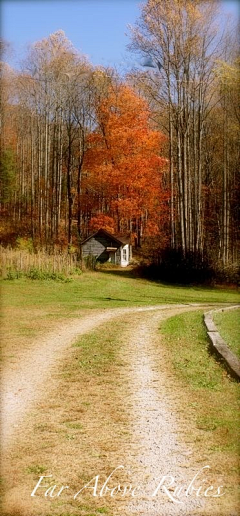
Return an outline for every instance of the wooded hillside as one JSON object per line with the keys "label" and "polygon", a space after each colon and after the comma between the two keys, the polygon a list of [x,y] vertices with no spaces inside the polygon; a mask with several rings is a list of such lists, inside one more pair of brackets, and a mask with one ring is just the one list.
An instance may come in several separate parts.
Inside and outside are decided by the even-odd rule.
{"label": "wooded hillside", "polygon": [[225,265],[236,262],[239,250],[239,71],[239,57],[233,37],[223,35],[217,23],[216,3],[184,0],[157,1],[150,0],[143,6],[141,17],[132,30],[131,50],[143,58],[147,67],[134,71],[123,78],[111,69],[95,67],[74,48],[63,32],[59,31],[32,45],[20,71],[12,69],[2,61],[1,138],[1,237],[4,244],[15,244],[18,237],[31,238],[35,247],[75,246],[92,231],[102,227],[109,231],[131,235],[137,246],[150,244],[150,254],[157,256],[165,249],[180,250],[185,256],[190,253],[199,259],[211,258],[213,262]]}

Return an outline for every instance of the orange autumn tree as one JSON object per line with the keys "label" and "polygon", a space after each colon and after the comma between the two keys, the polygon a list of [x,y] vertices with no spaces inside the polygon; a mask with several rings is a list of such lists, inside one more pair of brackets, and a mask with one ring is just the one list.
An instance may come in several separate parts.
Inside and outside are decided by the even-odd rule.
{"label": "orange autumn tree", "polygon": [[86,192],[89,205],[91,203],[91,218],[101,221],[103,215],[113,218],[116,232],[135,234],[139,246],[141,235],[145,236],[150,231],[156,234],[160,232],[167,215],[167,200],[169,196],[163,185],[163,177],[166,172],[166,161],[160,154],[165,137],[151,125],[150,118],[150,113],[147,103],[141,98],[127,85],[113,86],[107,95],[97,106],[96,111],[97,127],[89,136],[88,143],[89,147],[84,160],[85,176],[83,183],[83,206],[86,202]]}

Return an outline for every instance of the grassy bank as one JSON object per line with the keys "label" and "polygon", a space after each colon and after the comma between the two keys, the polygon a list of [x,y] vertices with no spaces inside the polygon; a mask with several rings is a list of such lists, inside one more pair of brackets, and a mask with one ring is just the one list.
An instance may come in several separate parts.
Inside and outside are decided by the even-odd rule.
{"label": "grassy bank", "polygon": [[235,354],[240,358],[240,309],[234,309],[234,310],[223,312],[213,313],[213,318],[218,330],[225,341]]}
{"label": "grassy bank", "polygon": [[239,493],[237,491],[239,469],[238,452],[239,420],[237,416],[239,408],[239,384],[230,378],[222,365],[218,363],[209,352],[209,344],[203,322],[203,312],[188,313],[173,317],[162,323],[160,329],[163,336],[162,344],[167,348],[172,369],[178,383],[178,387],[183,393],[183,400],[185,415],[189,425],[189,439],[195,439],[195,446],[199,447],[199,452],[215,472],[223,478],[228,496],[237,502]]}

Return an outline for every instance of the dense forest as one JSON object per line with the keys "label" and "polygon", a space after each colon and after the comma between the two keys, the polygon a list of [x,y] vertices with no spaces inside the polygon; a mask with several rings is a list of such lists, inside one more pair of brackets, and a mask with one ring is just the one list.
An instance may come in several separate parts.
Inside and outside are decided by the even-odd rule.
{"label": "dense forest", "polygon": [[148,0],[142,8],[141,17],[131,29],[132,35],[129,51],[137,55],[142,64],[123,77],[114,70],[94,66],[75,49],[62,30],[31,46],[20,70],[14,70],[3,60],[1,64],[1,157],[0,170],[1,192],[1,237],[3,245],[15,246],[18,238],[31,239],[35,248],[78,248],[82,239],[101,226],[113,233],[130,235],[133,242],[154,260],[158,260],[166,250],[224,267],[236,264],[239,251],[239,95],[239,52],[233,30],[229,31],[218,20],[217,3],[185,0]]}

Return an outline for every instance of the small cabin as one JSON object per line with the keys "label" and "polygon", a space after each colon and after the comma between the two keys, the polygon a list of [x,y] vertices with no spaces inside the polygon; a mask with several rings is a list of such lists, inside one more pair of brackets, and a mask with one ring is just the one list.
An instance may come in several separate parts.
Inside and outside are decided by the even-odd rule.
{"label": "small cabin", "polygon": [[96,233],[92,234],[81,243],[82,253],[82,257],[83,259],[89,256],[95,257],[97,261],[103,263],[107,262],[124,267],[128,266],[132,258],[132,247],[130,243],[130,239],[122,237],[115,236],[103,229],[99,229]]}

